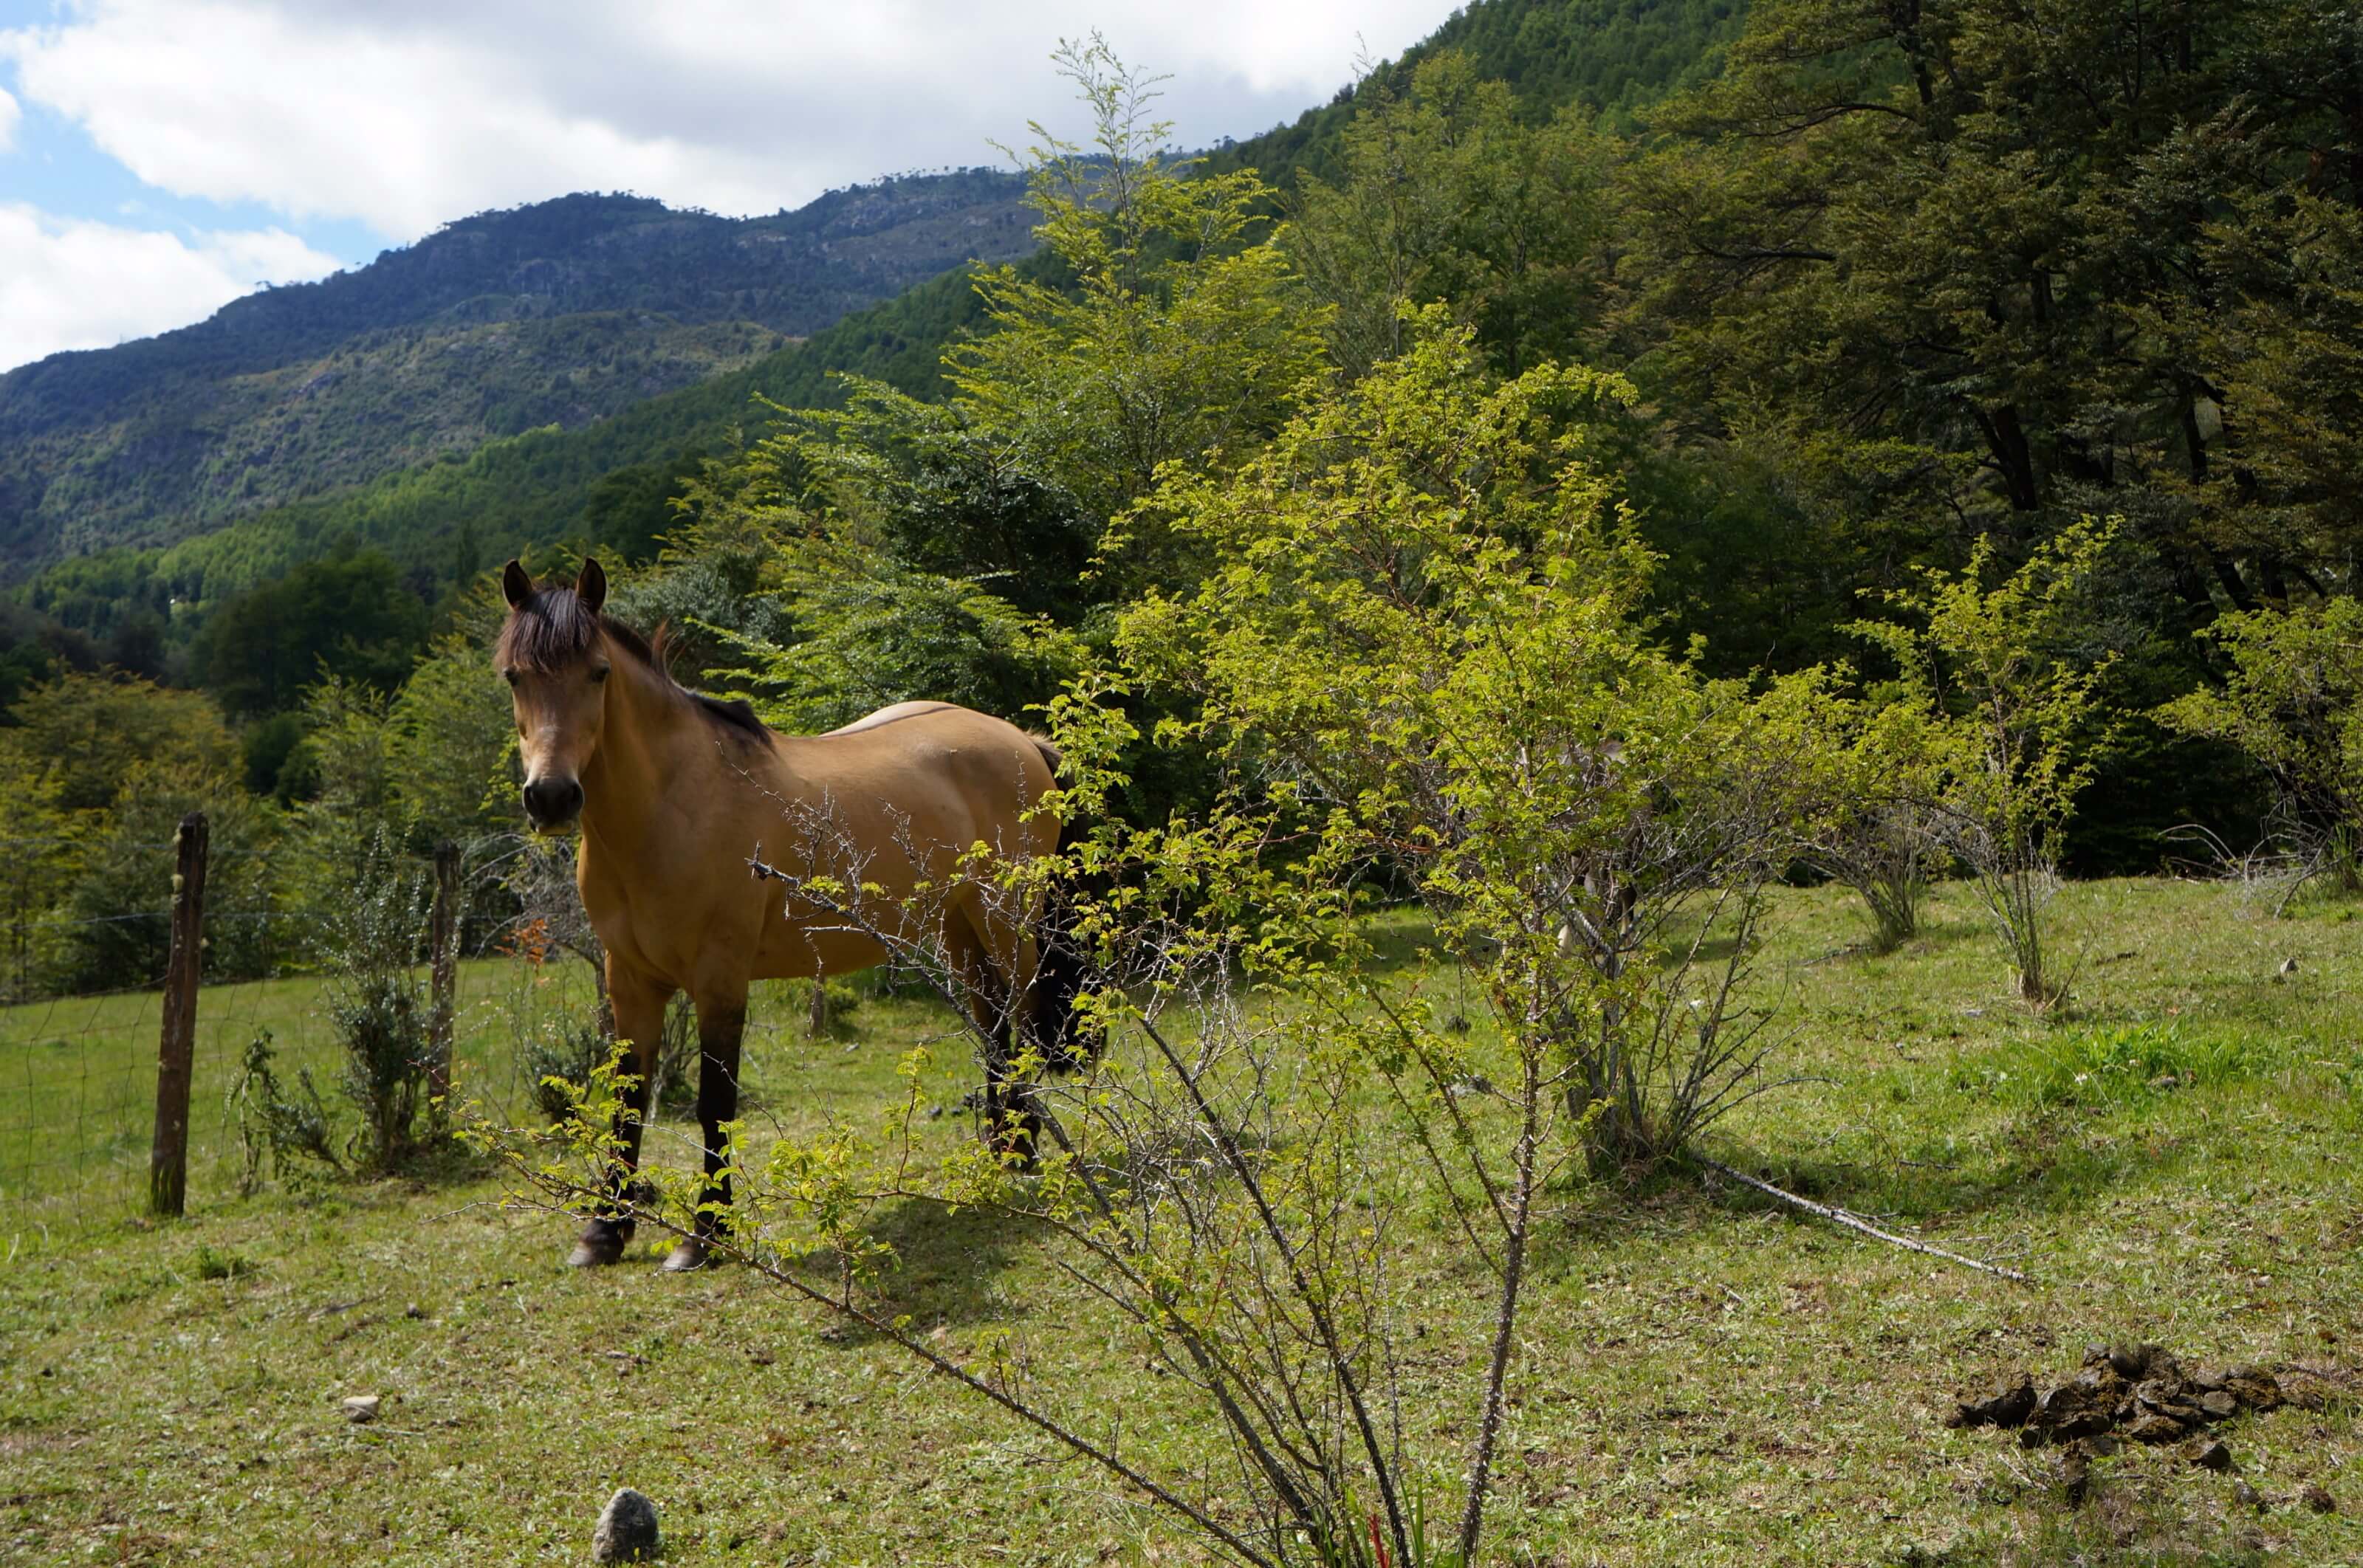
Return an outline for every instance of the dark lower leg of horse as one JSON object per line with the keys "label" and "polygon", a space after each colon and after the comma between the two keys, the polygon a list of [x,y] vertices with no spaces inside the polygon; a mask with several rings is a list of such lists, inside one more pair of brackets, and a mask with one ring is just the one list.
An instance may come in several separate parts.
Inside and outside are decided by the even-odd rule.
{"label": "dark lower leg of horse", "polygon": [[620,1262],[635,1235],[638,1207],[652,1196],[649,1188],[637,1178],[642,1129],[649,1098],[644,1074],[626,1091],[614,1132],[615,1165],[604,1182],[605,1190],[587,1220],[569,1261],[575,1266],[598,1266]]}
{"label": "dark lower leg of horse", "polygon": [[732,1197],[723,1125],[737,1119],[744,1008],[709,1021],[701,1010],[701,1056],[697,1109],[704,1153],[704,1178],[692,1235],[682,1240],[664,1262],[667,1271],[681,1272],[703,1267],[710,1259],[710,1242],[727,1232],[727,1215]]}
{"label": "dark lower leg of horse", "polygon": [[984,1134],[994,1155],[1013,1163],[1019,1171],[1030,1174],[1037,1168],[1041,1123],[1031,1084],[1011,1070],[1011,1029],[1005,1016],[992,1032],[984,1100]]}

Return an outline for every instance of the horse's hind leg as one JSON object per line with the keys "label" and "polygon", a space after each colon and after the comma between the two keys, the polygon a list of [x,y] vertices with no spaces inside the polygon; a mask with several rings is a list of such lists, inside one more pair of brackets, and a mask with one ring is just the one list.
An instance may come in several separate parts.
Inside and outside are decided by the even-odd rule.
{"label": "horse's hind leg", "polygon": [[663,1263],[667,1271],[682,1272],[702,1267],[708,1261],[710,1242],[728,1231],[727,1214],[732,1198],[723,1128],[737,1119],[741,1055],[749,981],[745,976],[703,983],[693,991],[701,1043],[697,1107],[704,1156],[704,1179],[692,1235],[680,1241]]}
{"label": "horse's hind leg", "polygon": [[587,1220],[569,1262],[579,1267],[619,1263],[634,1234],[635,1221],[628,1206],[629,1186],[637,1171],[652,1073],[660,1043],[664,1010],[673,991],[671,986],[623,966],[610,954],[607,963],[608,991],[618,1041],[629,1044],[627,1069],[636,1079],[624,1094],[625,1103],[615,1130],[619,1165],[605,1180],[605,1193]]}
{"label": "horse's hind leg", "polygon": [[955,909],[946,917],[944,935],[947,957],[962,1000],[981,1041],[986,1080],[983,1094],[983,1128],[988,1145],[998,1154],[1013,1157],[1021,1169],[1031,1170],[1035,1164],[1039,1124],[1026,1083],[1016,1069],[1016,1052],[1013,1040],[1014,1015],[1019,997],[986,937],[976,929],[978,922],[967,911]]}

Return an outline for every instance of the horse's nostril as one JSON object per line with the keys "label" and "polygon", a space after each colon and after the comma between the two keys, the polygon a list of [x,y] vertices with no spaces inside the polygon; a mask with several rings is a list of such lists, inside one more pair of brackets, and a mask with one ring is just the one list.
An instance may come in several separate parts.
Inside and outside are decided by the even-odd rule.
{"label": "horse's nostril", "polygon": [[527,814],[537,824],[554,825],[571,820],[580,810],[582,801],[582,790],[579,781],[571,779],[541,779],[529,782],[523,791]]}

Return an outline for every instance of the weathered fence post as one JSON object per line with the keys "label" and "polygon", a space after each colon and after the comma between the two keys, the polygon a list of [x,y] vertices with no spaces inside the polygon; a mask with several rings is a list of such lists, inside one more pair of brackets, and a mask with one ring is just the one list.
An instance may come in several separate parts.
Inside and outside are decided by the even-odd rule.
{"label": "weathered fence post", "polygon": [[428,1075],[430,1092],[437,1103],[433,1117],[439,1127],[447,1119],[452,1060],[460,930],[460,864],[459,846],[447,840],[438,845],[434,853],[435,886],[430,925],[432,1007],[430,1015]]}
{"label": "weathered fence post", "polygon": [[169,955],[164,986],[154,1130],[150,1165],[150,1211],[159,1215],[180,1216],[184,1210],[187,1143],[197,999],[202,968],[203,906],[207,863],[208,824],[202,811],[184,816],[175,835],[176,867],[173,878]]}

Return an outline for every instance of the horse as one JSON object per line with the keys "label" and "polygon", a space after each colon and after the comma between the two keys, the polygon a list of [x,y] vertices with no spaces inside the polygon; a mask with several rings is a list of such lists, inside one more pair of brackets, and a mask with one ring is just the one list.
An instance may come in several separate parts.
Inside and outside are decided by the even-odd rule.
{"label": "horse", "polygon": [[[1048,898],[1011,894],[991,873],[992,863],[1055,853],[1063,824],[1040,803],[1055,788],[1059,754],[1050,743],[1001,719],[943,701],[901,701],[823,735],[785,735],[764,725],[749,704],[690,691],[669,673],[660,627],[655,645],[604,613],[607,579],[596,559],[585,559],[573,583],[538,583],[514,559],[502,574],[508,612],[493,656],[510,689],[523,765],[524,811],[536,831],[553,834],[579,823],[577,887],[602,946],[616,1035],[628,1052],[631,1077],[614,1132],[619,1165],[569,1259],[582,1267],[620,1262],[634,1234],[631,1187],[665,1008],[684,990],[694,1007],[700,1054],[697,1107],[705,1170],[697,1219],[662,1264],[675,1273],[704,1266],[726,1227],[730,1193],[722,1128],[737,1117],[740,1051],[750,983],[760,977],[825,978],[877,966],[903,941],[924,942],[941,960],[986,1047],[986,1135],[1025,1163],[1032,1157],[1030,1100],[1010,1079],[1022,1048],[1044,1061],[1074,1065],[1082,974]],[[865,913],[796,889],[798,878],[749,871],[768,859],[860,889]]]}

